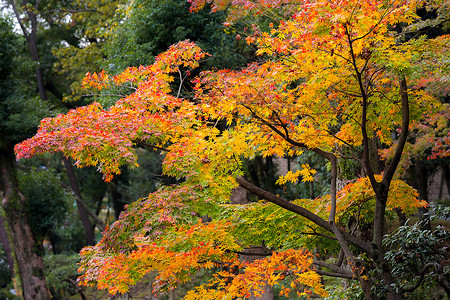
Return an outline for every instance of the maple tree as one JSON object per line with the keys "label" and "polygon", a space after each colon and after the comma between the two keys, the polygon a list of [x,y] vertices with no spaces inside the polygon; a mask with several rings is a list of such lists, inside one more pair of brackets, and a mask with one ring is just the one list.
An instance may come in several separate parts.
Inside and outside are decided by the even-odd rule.
{"label": "maple tree", "polygon": [[[385,256],[386,246],[382,244],[386,218],[395,218],[396,209],[409,214],[426,205],[412,188],[394,177],[404,151],[410,125],[423,121],[427,115],[444,112],[446,107],[424,89],[407,87],[419,79],[422,58],[432,49],[435,55],[444,54],[449,35],[431,39],[422,37],[405,41],[392,29],[401,23],[410,24],[419,18],[415,13],[422,1],[343,1],[339,2],[287,1],[213,1],[213,10],[231,6],[230,22],[247,13],[259,13],[279,7],[290,12],[290,17],[271,24],[269,32],[263,32],[255,25],[246,42],[256,44],[262,60],[238,71],[224,70],[203,72],[193,81],[194,92],[191,98],[180,98],[180,91],[186,76],[209,55],[192,42],[182,41],[158,56],[153,65],[128,68],[114,77],[104,72],[88,74],[82,84],[87,88],[101,90],[119,87],[131,91],[106,110],[97,102],[56,117],[42,120],[37,135],[16,146],[17,158],[27,158],[42,153],[58,151],[73,158],[79,166],[97,165],[107,182],[120,172],[121,165],[137,166],[136,147],[149,147],[164,153],[163,172],[180,180],[178,185],[165,187],[130,205],[115,223],[105,231],[101,242],[81,251],[80,284],[95,285],[112,293],[123,292],[153,269],[160,272],[154,286],[157,293],[169,290],[189,279],[200,268],[217,270],[209,282],[188,293],[186,299],[215,299],[261,295],[265,285],[280,285],[282,295],[297,294],[308,296],[314,293],[323,296],[327,294],[320,281],[320,274],[359,280],[367,299],[377,299],[383,294],[388,299],[400,299],[402,294],[392,288],[395,281]],[[305,151],[311,151],[328,160],[331,176],[330,194],[316,199],[298,199],[289,201],[256,186],[244,178],[243,161],[258,155],[299,156]],[[363,175],[337,190],[338,164],[340,160],[356,160],[361,167]],[[341,249],[335,264],[323,262],[311,254],[312,249],[322,247],[311,238],[318,237],[333,249]],[[239,185],[265,201],[245,205],[228,205],[232,190]],[[272,251],[268,255],[252,262],[242,262],[237,255],[247,247],[263,243]],[[314,180],[314,170],[305,163],[300,170],[281,176],[277,183],[282,185],[289,181]],[[392,145],[391,153],[381,169],[376,147],[387,148]],[[443,138],[442,148],[436,147],[441,156],[448,156],[448,139]],[[203,7],[207,1],[192,1],[193,10]],[[209,215],[212,221],[202,222],[198,217]],[[178,89],[171,84],[176,78],[180,84]],[[218,128],[218,122],[227,123],[226,128]]]}

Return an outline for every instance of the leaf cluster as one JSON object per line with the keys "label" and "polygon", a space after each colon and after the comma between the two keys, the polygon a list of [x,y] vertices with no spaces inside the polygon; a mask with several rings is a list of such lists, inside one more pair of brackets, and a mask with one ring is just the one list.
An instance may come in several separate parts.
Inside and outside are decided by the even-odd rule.
{"label": "leaf cluster", "polygon": [[[449,259],[449,254],[448,247],[446,244],[450,237],[448,229],[441,225],[437,225],[434,229],[423,229],[425,222],[431,220],[427,219],[416,223],[412,225],[405,225],[401,226],[393,232],[385,236],[383,240],[383,244],[391,249],[385,253],[385,258],[389,263],[394,274],[400,279],[398,284],[395,288],[400,292],[404,293],[416,288],[420,284],[424,286],[431,286],[443,280],[438,277],[441,276],[448,277],[449,271],[448,266],[442,263]],[[436,218],[431,215],[427,218]],[[448,217],[448,207],[446,213]]]}
{"label": "leaf cluster", "polygon": [[60,178],[50,171],[44,169],[36,172],[19,172],[18,176],[19,186],[20,190],[27,199],[27,212],[28,220],[36,235],[42,238],[47,234],[54,231],[61,225],[65,218],[66,207],[73,199],[69,193],[61,186]]}

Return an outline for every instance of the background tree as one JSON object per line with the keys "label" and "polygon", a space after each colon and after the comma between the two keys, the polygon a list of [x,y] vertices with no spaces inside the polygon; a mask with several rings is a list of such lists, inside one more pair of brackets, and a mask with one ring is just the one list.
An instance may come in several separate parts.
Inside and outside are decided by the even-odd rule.
{"label": "background tree", "polygon": [[13,148],[15,143],[32,134],[39,119],[47,113],[45,106],[39,99],[32,96],[30,88],[23,79],[28,77],[27,59],[23,54],[21,40],[13,31],[11,23],[3,17],[0,20],[0,54],[1,60],[0,69],[0,98],[2,109],[0,123],[1,136],[0,141],[0,158],[2,207],[5,212],[8,231],[11,235],[12,247],[13,251],[12,256],[17,262],[15,270],[17,283],[16,291],[23,294],[24,299],[50,299],[43,274],[42,249],[35,241],[27,217],[26,199],[20,191],[17,180]]}
{"label": "background tree", "polygon": [[236,40],[235,35],[225,32],[222,24],[225,20],[225,13],[212,14],[206,9],[194,13],[189,11],[189,4],[182,0],[167,0],[161,1],[141,0],[134,1],[122,15],[123,23],[111,30],[110,40],[106,47],[109,66],[104,66],[107,71],[114,73],[119,72],[128,67],[132,66],[147,65],[153,62],[155,56],[163,52],[171,45],[179,41],[188,39],[197,43],[207,52],[212,55],[205,65],[209,67],[224,68],[233,68],[244,66],[252,52],[243,41]]}
{"label": "background tree", "polygon": [[[55,76],[55,70],[51,67],[55,60],[51,52],[51,48],[62,43],[77,43],[84,38],[76,35],[80,30],[68,25],[68,15],[83,11],[93,13],[94,9],[79,8],[83,5],[78,1],[38,1],[34,2],[22,1],[6,1],[15,17],[15,22],[22,32],[23,40],[17,37],[12,37],[12,28],[10,36],[2,35],[2,41],[12,40],[4,43],[4,50],[6,54],[1,57],[5,59],[2,69],[2,99],[4,103],[2,113],[2,147],[6,147],[9,154],[9,166],[13,168],[14,159],[12,155],[12,147],[17,141],[32,135],[38,122],[43,116],[50,115],[50,108],[55,112],[64,111],[65,107],[61,101],[66,91],[64,80]],[[18,274],[22,276],[41,276],[44,270],[38,271],[42,264],[35,263],[32,258],[23,255],[21,251],[28,251],[30,255],[38,250],[42,251],[36,254],[43,255],[42,240],[43,236],[36,236],[38,228],[31,230],[38,242],[35,248],[30,242],[24,242],[14,236],[12,240],[16,242],[16,247],[23,247],[19,252],[23,264],[30,264],[29,268],[36,268],[36,273],[28,270]],[[84,212],[85,228],[87,233],[92,233],[90,237],[90,244],[95,244],[94,228],[89,220],[86,206],[81,206],[80,210]],[[3,178],[5,188],[9,185],[15,187],[17,183],[14,174],[7,176],[5,168]],[[16,211],[20,214],[20,220],[27,221],[24,217],[31,203],[21,202],[22,207]],[[32,286],[27,288],[39,293],[39,289],[35,289],[33,280],[25,278],[24,283]],[[34,223],[37,227],[50,220],[40,219]],[[23,297],[37,299],[29,290]],[[28,55],[21,49],[24,42],[28,47]],[[69,231],[64,231],[65,236],[62,240],[71,238]],[[83,243],[71,249],[77,251],[87,243]],[[59,244],[60,249],[67,249],[72,246]],[[52,238],[56,238],[55,233],[45,230]],[[35,78],[29,75],[34,67],[35,69]],[[63,207],[51,206],[53,208],[62,211]],[[21,289],[16,285],[16,292],[21,294]],[[38,91],[40,102],[36,97],[35,90]],[[31,62],[26,57],[31,56]],[[60,185],[55,189],[60,191]],[[49,298],[42,295],[37,297]],[[12,44],[17,46],[14,50]],[[2,27],[2,33],[6,32]],[[64,212],[59,216],[65,216]],[[16,55],[17,59],[12,60]],[[11,183],[6,182],[11,179]]]}
{"label": "background tree", "polygon": [[[119,2],[110,1],[106,3],[88,1],[38,1],[34,2],[22,1],[7,1],[24,36],[32,59],[36,68],[36,75],[35,80],[40,97],[44,100],[49,99],[49,103],[55,113],[63,112],[77,105],[62,100],[80,100],[81,95],[75,93],[80,89],[73,90],[73,86],[79,87],[79,83],[75,80],[87,72],[87,65],[92,69],[98,69],[102,56],[99,50],[103,35],[97,27],[106,28],[110,20],[114,15]],[[81,188],[71,162],[63,157],[69,185],[77,197],[77,207],[85,232],[87,244],[91,245],[95,244],[95,223],[102,231],[104,227],[85,201],[89,202],[90,198],[82,198]],[[70,73],[58,74],[57,66],[60,61],[52,52],[52,48],[60,48],[62,44],[66,48],[75,45],[75,49],[79,49],[76,56],[71,53],[72,64],[75,66]]]}
{"label": "background tree", "polygon": [[37,243],[42,245],[45,238],[50,239],[53,251],[57,251],[59,245],[56,244],[56,231],[62,224],[65,219],[65,214],[67,210],[67,205],[73,201],[73,199],[62,186],[59,178],[47,170],[43,170],[36,172],[28,172],[20,171],[18,175],[19,189],[26,199],[26,211],[33,235]]}

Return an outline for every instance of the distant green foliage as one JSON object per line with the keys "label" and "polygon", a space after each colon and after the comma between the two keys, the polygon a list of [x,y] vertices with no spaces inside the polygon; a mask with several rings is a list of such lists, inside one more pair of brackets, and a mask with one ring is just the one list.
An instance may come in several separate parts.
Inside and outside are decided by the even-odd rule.
{"label": "distant green foliage", "polygon": [[75,208],[66,212],[66,218],[64,221],[64,223],[55,230],[56,249],[56,253],[68,253],[79,252],[86,244],[85,240],[86,240],[85,232],[82,224],[80,220],[79,215]]}
{"label": "distant green foliage", "polygon": [[107,192],[108,186],[102,179],[102,177],[94,167],[88,168],[75,168],[76,177],[80,186],[81,194],[84,202],[90,207],[95,207],[102,203],[104,197],[106,192]]}
{"label": "distant green foliage", "polygon": [[47,170],[42,170],[35,172],[19,172],[18,177],[20,190],[24,195],[27,200],[27,210],[28,220],[35,233],[42,237],[50,232],[55,230],[58,225],[64,220],[66,209],[66,204],[72,199],[70,195],[62,186],[59,178],[51,172]]}
{"label": "distant green foliage", "polygon": [[325,289],[329,292],[330,296],[325,298],[324,300],[364,300],[366,299],[359,284],[355,281],[353,282],[348,282],[346,287],[343,284],[339,285],[335,285],[329,286]]}
{"label": "distant green foliage", "polygon": [[52,292],[54,299],[66,299],[68,294],[70,296],[82,292],[82,288],[77,285],[76,280],[78,276],[77,268],[78,269],[77,263],[79,262],[79,257],[77,253],[72,255],[48,255],[44,256],[45,275],[48,286]]}
{"label": "distant green foliage", "polygon": [[155,191],[162,185],[175,183],[174,179],[167,176],[162,176],[162,161],[163,157],[157,152],[151,150],[147,151],[141,149],[138,153],[138,163],[141,168],[131,169],[126,169],[123,175],[118,176],[116,184],[118,192],[122,195],[126,203],[130,203]]}
{"label": "distant green foliage", "polygon": [[[0,243],[0,288],[3,288],[7,286],[11,281],[11,273],[8,261],[5,253],[3,249],[3,245]],[[2,293],[0,290],[0,299],[2,299]]]}
{"label": "distant green foliage", "polygon": [[[0,17],[0,54],[0,83],[4,88],[5,82],[13,71],[14,66],[13,63],[14,57],[18,54],[20,46],[20,40],[19,36],[15,34],[12,30],[12,25],[11,21],[3,17]],[[10,91],[1,88],[0,92],[2,97]]]}
{"label": "distant green foliage", "polygon": [[325,159],[314,153],[305,152],[300,156],[293,159],[291,165],[298,168],[301,164],[307,164],[317,172],[314,175],[314,181],[310,182],[286,183],[286,198],[290,199],[309,198],[313,198],[320,197],[326,195],[330,193],[330,183],[331,179],[329,167]]}
{"label": "distant green foliage", "polygon": [[8,145],[12,145],[34,134],[39,121],[49,113],[43,102],[33,95],[34,86],[32,77],[34,73],[29,59],[24,54],[25,49],[22,37],[15,33],[14,34],[12,22],[0,15],[0,123],[0,146]]}
{"label": "distant green foliage", "polygon": [[208,62],[208,67],[225,68],[235,68],[239,66],[244,66],[246,62],[245,53],[249,49],[244,41],[237,41],[234,34],[228,34],[224,31],[222,23],[225,22],[225,14],[221,12],[212,14],[206,9],[196,13],[189,12],[189,3],[184,0],[164,0],[160,1],[150,0],[139,0],[134,2],[129,10],[124,10],[121,17],[121,25],[114,29],[112,38],[106,46],[109,65],[105,66],[112,72],[118,72],[129,66],[149,65],[153,62],[154,56],[166,50],[171,45],[179,41],[188,39],[195,42],[204,50],[213,56]]}
{"label": "distant green foliage", "polygon": [[0,299],[15,300],[19,300],[22,299],[18,297],[11,293],[10,289],[13,287],[9,286],[8,287],[0,289]]}

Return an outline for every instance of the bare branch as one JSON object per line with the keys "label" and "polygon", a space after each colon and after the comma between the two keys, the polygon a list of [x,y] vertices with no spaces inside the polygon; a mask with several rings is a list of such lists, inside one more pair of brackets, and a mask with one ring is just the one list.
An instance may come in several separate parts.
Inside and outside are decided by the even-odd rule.
{"label": "bare branch", "polygon": [[337,240],[337,238],[335,237],[330,236],[316,232],[301,232],[298,234],[309,235],[318,236],[323,237],[328,239]]}
{"label": "bare branch", "polygon": [[314,271],[320,275],[323,275],[333,277],[345,278],[350,279],[355,279],[352,273],[351,275],[350,275],[346,273],[345,274],[341,273],[333,273],[320,270],[317,269]]}
{"label": "bare branch", "polygon": [[353,273],[350,271],[343,269],[342,268],[337,266],[334,264],[332,264],[317,260],[314,260],[313,264],[319,266],[327,268],[337,273],[338,274],[342,274],[348,276],[350,277],[348,278],[353,278],[355,277]]}
{"label": "bare branch", "polygon": [[352,58],[352,62],[353,68],[356,74],[357,81],[359,86],[362,98],[362,105],[361,126],[361,130],[363,141],[363,149],[364,147],[363,156],[363,165],[370,180],[372,186],[374,187],[378,186],[378,182],[375,179],[373,171],[371,165],[370,166],[369,153],[368,136],[366,126],[367,120],[367,116],[368,96],[366,90],[362,81],[362,75],[359,70],[356,61],[356,56],[353,49],[353,42],[356,41],[351,39],[349,31],[347,25],[344,24],[344,26],[347,37],[350,50],[350,54]]}
{"label": "bare branch", "polygon": [[406,79],[404,75],[399,77],[400,94],[402,106],[402,123],[401,132],[394,155],[390,163],[384,173],[382,183],[383,182],[388,188],[398,165],[405,146],[408,133],[409,123],[409,101],[408,97]]}
{"label": "bare branch", "polygon": [[140,142],[137,142],[137,144],[145,146],[151,148],[158,150],[164,151],[166,152],[170,152],[170,150],[166,148],[153,145],[146,143],[142,141],[138,141]]}
{"label": "bare branch", "polygon": [[[81,205],[85,210],[90,217],[95,221],[95,224],[100,231],[104,231],[106,228],[106,226],[104,222],[98,217],[76,193],[74,193],[77,203]],[[60,183],[66,188],[66,189],[71,190],[71,188],[63,182]]]}
{"label": "bare branch", "polygon": [[357,94],[350,92],[339,89],[334,86],[330,87],[338,92],[342,93],[349,96],[354,97],[360,98],[363,97],[359,94]]}

